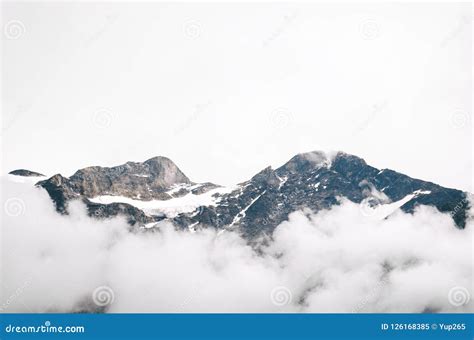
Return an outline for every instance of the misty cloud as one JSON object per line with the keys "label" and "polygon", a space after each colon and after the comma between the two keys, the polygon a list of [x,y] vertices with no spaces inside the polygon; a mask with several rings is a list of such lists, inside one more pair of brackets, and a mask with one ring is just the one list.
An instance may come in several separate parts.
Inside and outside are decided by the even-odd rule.
{"label": "misty cloud", "polygon": [[466,312],[474,310],[468,294],[472,294],[472,216],[464,230],[457,229],[449,215],[440,213],[434,208],[422,207],[412,215],[399,212],[382,221],[365,217],[357,204],[346,201],[330,210],[313,214],[309,211],[296,212],[276,229],[272,238],[255,249],[235,232],[219,232],[209,229],[192,233],[176,230],[169,224],[161,224],[152,231],[132,233],[124,220],[118,218],[105,221],[97,221],[86,216],[84,207],[79,201],[71,205],[71,215],[63,216],[56,213],[46,192],[28,184],[15,183],[2,179],[2,289],[0,307],[4,312],[63,312],[83,310],[91,306],[110,312],[431,312]]}

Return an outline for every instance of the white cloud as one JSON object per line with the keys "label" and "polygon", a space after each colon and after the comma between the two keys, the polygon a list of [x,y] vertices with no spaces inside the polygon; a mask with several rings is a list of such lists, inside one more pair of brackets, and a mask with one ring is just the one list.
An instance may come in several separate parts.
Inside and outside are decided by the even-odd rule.
{"label": "white cloud", "polygon": [[218,235],[215,231],[207,230],[191,233],[174,230],[169,224],[162,224],[157,232],[131,233],[123,220],[96,221],[87,217],[81,203],[72,204],[71,216],[60,216],[54,210],[46,192],[26,184],[3,181],[3,203],[13,196],[24,203],[22,213],[18,217],[2,212],[2,291],[0,305],[7,312],[39,312],[76,310],[87,302],[92,304],[92,294],[97,287],[106,286],[113,290],[113,302],[108,307],[108,312],[420,312],[424,310],[448,312],[472,312],[472,302],[457,308],[447,297],[452,287],[464,287],[472,294],[472,219],[464,230],[456,229],[450,217],[427,207],[419,208],[414,215],[398,213],[383,221],[364,218],[357,205],[350,202],[315,215],[305,211],[295,213],[276,229],[273,240],[257,252],[235,233],[227,232]]}

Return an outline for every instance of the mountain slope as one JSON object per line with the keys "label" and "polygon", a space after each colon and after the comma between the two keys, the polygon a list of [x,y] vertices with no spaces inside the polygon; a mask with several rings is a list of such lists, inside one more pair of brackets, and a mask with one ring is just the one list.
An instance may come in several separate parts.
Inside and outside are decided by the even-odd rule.
{"label": "mountain slope", "polygon": [[398,208],[408,213],[412,213],[417,205],[435,206],[439,211],[451,214],[457,226],[461,228],[465,226],[467,203],[467,193],[410,177],[389,169],[380,170],[369,165],[361,158],[341,152],[331,157],[317,151],[297,155],[277,169],[266,168],[247,181],[229,189],[210,183],[195,184],[168,158],[156,157],[141,163],[130,162],[116,167],[89,167],[78,171],[68,179],[58,174],[36,184],[47,190],[59,212],[66,214],[68,201],[81,198],[86,204],[90,215],[99,218],[106,218],[118,215],[125,215],[132,226],[151,228],[156,221],[169,220],[180,228],[194,230],[198,228],[212,227],[220,229],[238,229],[245,237],[252,239],[263,234],[270,235],[279,224],[287,219],[289,214],[300,209],[310,209],[315,212],[338,205],[342,197],[361,205],[361,212],[369,216],[379,214],[378,218],[384,218]]}
{"label": "mountain slope", "polygon": [[89,209],[89,215],[97,217],[110,217],[118,215],[126,215],[133,226],[137,222],[141,225],[161,220],[163,216],[148,215],[133,205],[122,202],[111,202],[111,204],[101,204],[90,200],[94,197],[108,195],[146,201],[155,200],[167,200],[194,192],[204,193],[218,186],[211,183],[196,184],[190,181],[172,161],[164,157],[154,157],[142,163],[132,162],[113,167],[101,167],[97,166],[89,167],[79,170],[68,178],[57,174],[46,180],[38,182],[37,185],[47,190],[59,213],[67,213],[67,202],[72,199],[82,199]]}
{"label": "mountain slope", "polygon": [[[271,234],[277,225],[287,219],[290,213],[307,207],[315,212],[325,209],[339,203],[339,198],[344,197],[353,202],[376,206],[386,205],[408,198],[401,208],[404,212],[412,212],[417,204],[435,206],[439,211],[450,213],[466,199],[466,193],[409,177],[391,170],[380,170],[366,164],[363,159],[340,152],[332,159],[320,151],[297,155],[276,170],[266,168],[250,180],[241,184],[239,188],[231,193],[223,196],[216,207],[202,207],[196,215],[184,214],[173,219],[178,225],[185,226],[198,224],[216,226],[220,228],[239,226],[244,235],[251,238],[264,233]],[[462,229],[465,224],[467,204],[463,204],[461,209],[453,217],[457,225]],[[362,209],[362,213],[371,214],[371,209]]]}

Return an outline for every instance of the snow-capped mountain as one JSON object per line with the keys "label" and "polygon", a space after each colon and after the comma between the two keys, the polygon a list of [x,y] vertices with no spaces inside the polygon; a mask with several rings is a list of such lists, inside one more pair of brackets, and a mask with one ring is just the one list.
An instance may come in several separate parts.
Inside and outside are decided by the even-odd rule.
{"label": "snow-capped mountain", "polygon": [[[141,163],[131,162],[110,168],[97,166],[81,169],[68,178],[58,174],[35,184],[48,192],[59,213],[67,214],[68,201],[80,198],[87,205],[90,217],[107,218],[124,214],[133,228],[153,228],[158,221],[167,220],[184,229],[194,230],[209,227],[225,230],[236,229],[249,239],[265,234],[270,235],[277,225],[286,220],[290,213],[306,208],[316,212],[337,205],[344,198],[361,205],[361,212],[369,216],[385,218],[398,209],[408,213],[412,212],[417,205],[435,206],[441,212],[450,213],[459,229],[465,226],[468,194],[459,190],[445,188],[436,184],[416,179],[389,169],[378,169],[366,164],[361,158],[341,152],[329,156],[322,152],[317,151],[297,155],[277,169],[266,168],[247,181],[232,187],[223,187],[210,183],[194,183],[168,158],[156,157]],[[18,176],[39,176],[33,172],[15,170],[9,174]]]}

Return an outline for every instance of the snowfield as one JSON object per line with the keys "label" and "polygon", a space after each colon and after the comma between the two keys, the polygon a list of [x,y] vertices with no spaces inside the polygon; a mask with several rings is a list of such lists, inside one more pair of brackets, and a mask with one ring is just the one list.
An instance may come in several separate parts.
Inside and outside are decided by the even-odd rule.
{"label": "snowfield", "polygon": [[[192,212],[201,206],[214,206],[220,199],[212,196],[216,194],[222,194],[229,193],[236,189],[236,187],[220,187],[198,195],[191,193],[184,196],[166,200],[155,200],[147,201],[132,199],[127,197],[106,195],[94,197],[90,199],[91,202],[104,204],[117,203],[126,203],[144,211],[146,213],[152,215],[165,215],[169,218],[173,218],[181,213],[188,213]],[[167,193],[174,193],[176,192],[181,188],[174,188]]]}

